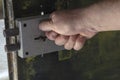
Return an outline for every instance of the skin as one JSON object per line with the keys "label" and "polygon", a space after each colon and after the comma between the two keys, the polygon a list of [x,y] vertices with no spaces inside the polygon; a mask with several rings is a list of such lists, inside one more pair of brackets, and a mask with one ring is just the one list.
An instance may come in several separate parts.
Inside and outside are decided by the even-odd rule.
{"label": "skin", "polygon": [[55,41],[56,45],[60,46],[64,46],[65,48],[65,49],[69,50],[73,49],[76,50],[80,50],[83,46],[86,40],[91,38],[98,33],[103,31],[107,31],[120,30],[120,0],[104,0],[100,2],[90,6],[86,8],[80,9],[71,10],[59,11],[53,12],[50,17],[51,17],[51,20],[42,22],[39,26],[40,30],[45,31],[46,35],[48,38],[49,39]]}

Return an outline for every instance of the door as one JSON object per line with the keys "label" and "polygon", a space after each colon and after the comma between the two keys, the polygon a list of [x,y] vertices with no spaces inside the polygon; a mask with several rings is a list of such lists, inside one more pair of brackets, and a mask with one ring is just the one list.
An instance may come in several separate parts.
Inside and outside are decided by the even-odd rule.
{"label": "door", "polygon": [[[67,51],[65,50],[57,52],[50,53],[43,56],[40,55],[27,58],[21,58],[16,54],[19,52],[12,52],[8,54],[9,64],[10,79],[13,80],[119,80],[120,78],[120,49],[120,31],[115,31],[117,32],[105,32],[97,34],[93,39],[88,40],[83,49],[79,51],[73,51],[75,50]],[[17,18],[20,18],[33,16],[40,15],[41,11],[45,11],[45,14],[49,14],[54,11],[56,10],[67,9],[80,8],[85,7],[99,1],[100,0],[4,0],[5,14],[6,25],[6,29],[12,28],[16,27],[14,23]],[[16,37],[8,37],[10,38],[6,38],[7,45],[12,43],[16,44]],[[40,5],[44,6],[41,9]]]}

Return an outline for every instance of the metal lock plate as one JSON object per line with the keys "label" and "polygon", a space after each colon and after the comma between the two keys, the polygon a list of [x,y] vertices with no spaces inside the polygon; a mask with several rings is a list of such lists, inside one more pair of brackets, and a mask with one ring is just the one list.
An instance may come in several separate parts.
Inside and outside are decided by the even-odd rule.
{"label": "metal lock plate", "polygon": [[[56,45],[55,44],[54,42],[49,40],[46,38],[45,37],[44,32],[40,31],[38,25],[39,27],[39,23],[43,20],[48,19],[48,16],[43,15],[45,16],[40,16],[25,18],[21,18],[16,20],[16,24],[20,31],[18,32],[20,32],[18,38],[18,39],[20,43],[20,50],[18,51],[18,55],[23,58],[29,57],[32,56],[42,55],[48,53],[54,52],[57,51],[64,50],[64,48],[62,47],[60,47]],[[40,38],[41,37],[43,38]]]}

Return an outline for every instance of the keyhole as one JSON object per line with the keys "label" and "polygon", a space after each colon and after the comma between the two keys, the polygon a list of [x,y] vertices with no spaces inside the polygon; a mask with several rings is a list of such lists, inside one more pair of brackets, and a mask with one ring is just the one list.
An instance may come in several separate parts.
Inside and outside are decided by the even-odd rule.
{"label": "keyhole", "polygon": [[46,41],[47,36],[46,38],[46,36],[41,36],[41,35],[38,37],[34,38],[34,40],[39,40]]}

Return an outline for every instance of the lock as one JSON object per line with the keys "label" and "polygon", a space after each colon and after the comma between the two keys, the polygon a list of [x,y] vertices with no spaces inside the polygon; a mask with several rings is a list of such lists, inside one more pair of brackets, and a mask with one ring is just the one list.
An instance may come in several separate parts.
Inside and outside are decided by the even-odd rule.
{"label": "lock", "polygon": [[42,15],[38,16],[35,16],[31,17],[23,18],[16,19],[16,25],[19,29],[19,33],[18,40],[20,43],[20,50],[18,50],[18,55],[23,58],[29,57],[32,56],[42,55],[48,53],[50,53],[58,51],[64,50],[64,47],[62,47],[55,45],[56,44],[52,41],[48,40],[43,31],[39,30],[39,26],[40,22],[45,21],[43,20],[47,20],[49,19],[49,15]]}
{"label": "lock", "polygon": [[38,37],[34,38],[34,40],[39,40],[46,41],[47,36],[46,38],[46,36],[41,36],[41,35]]}

